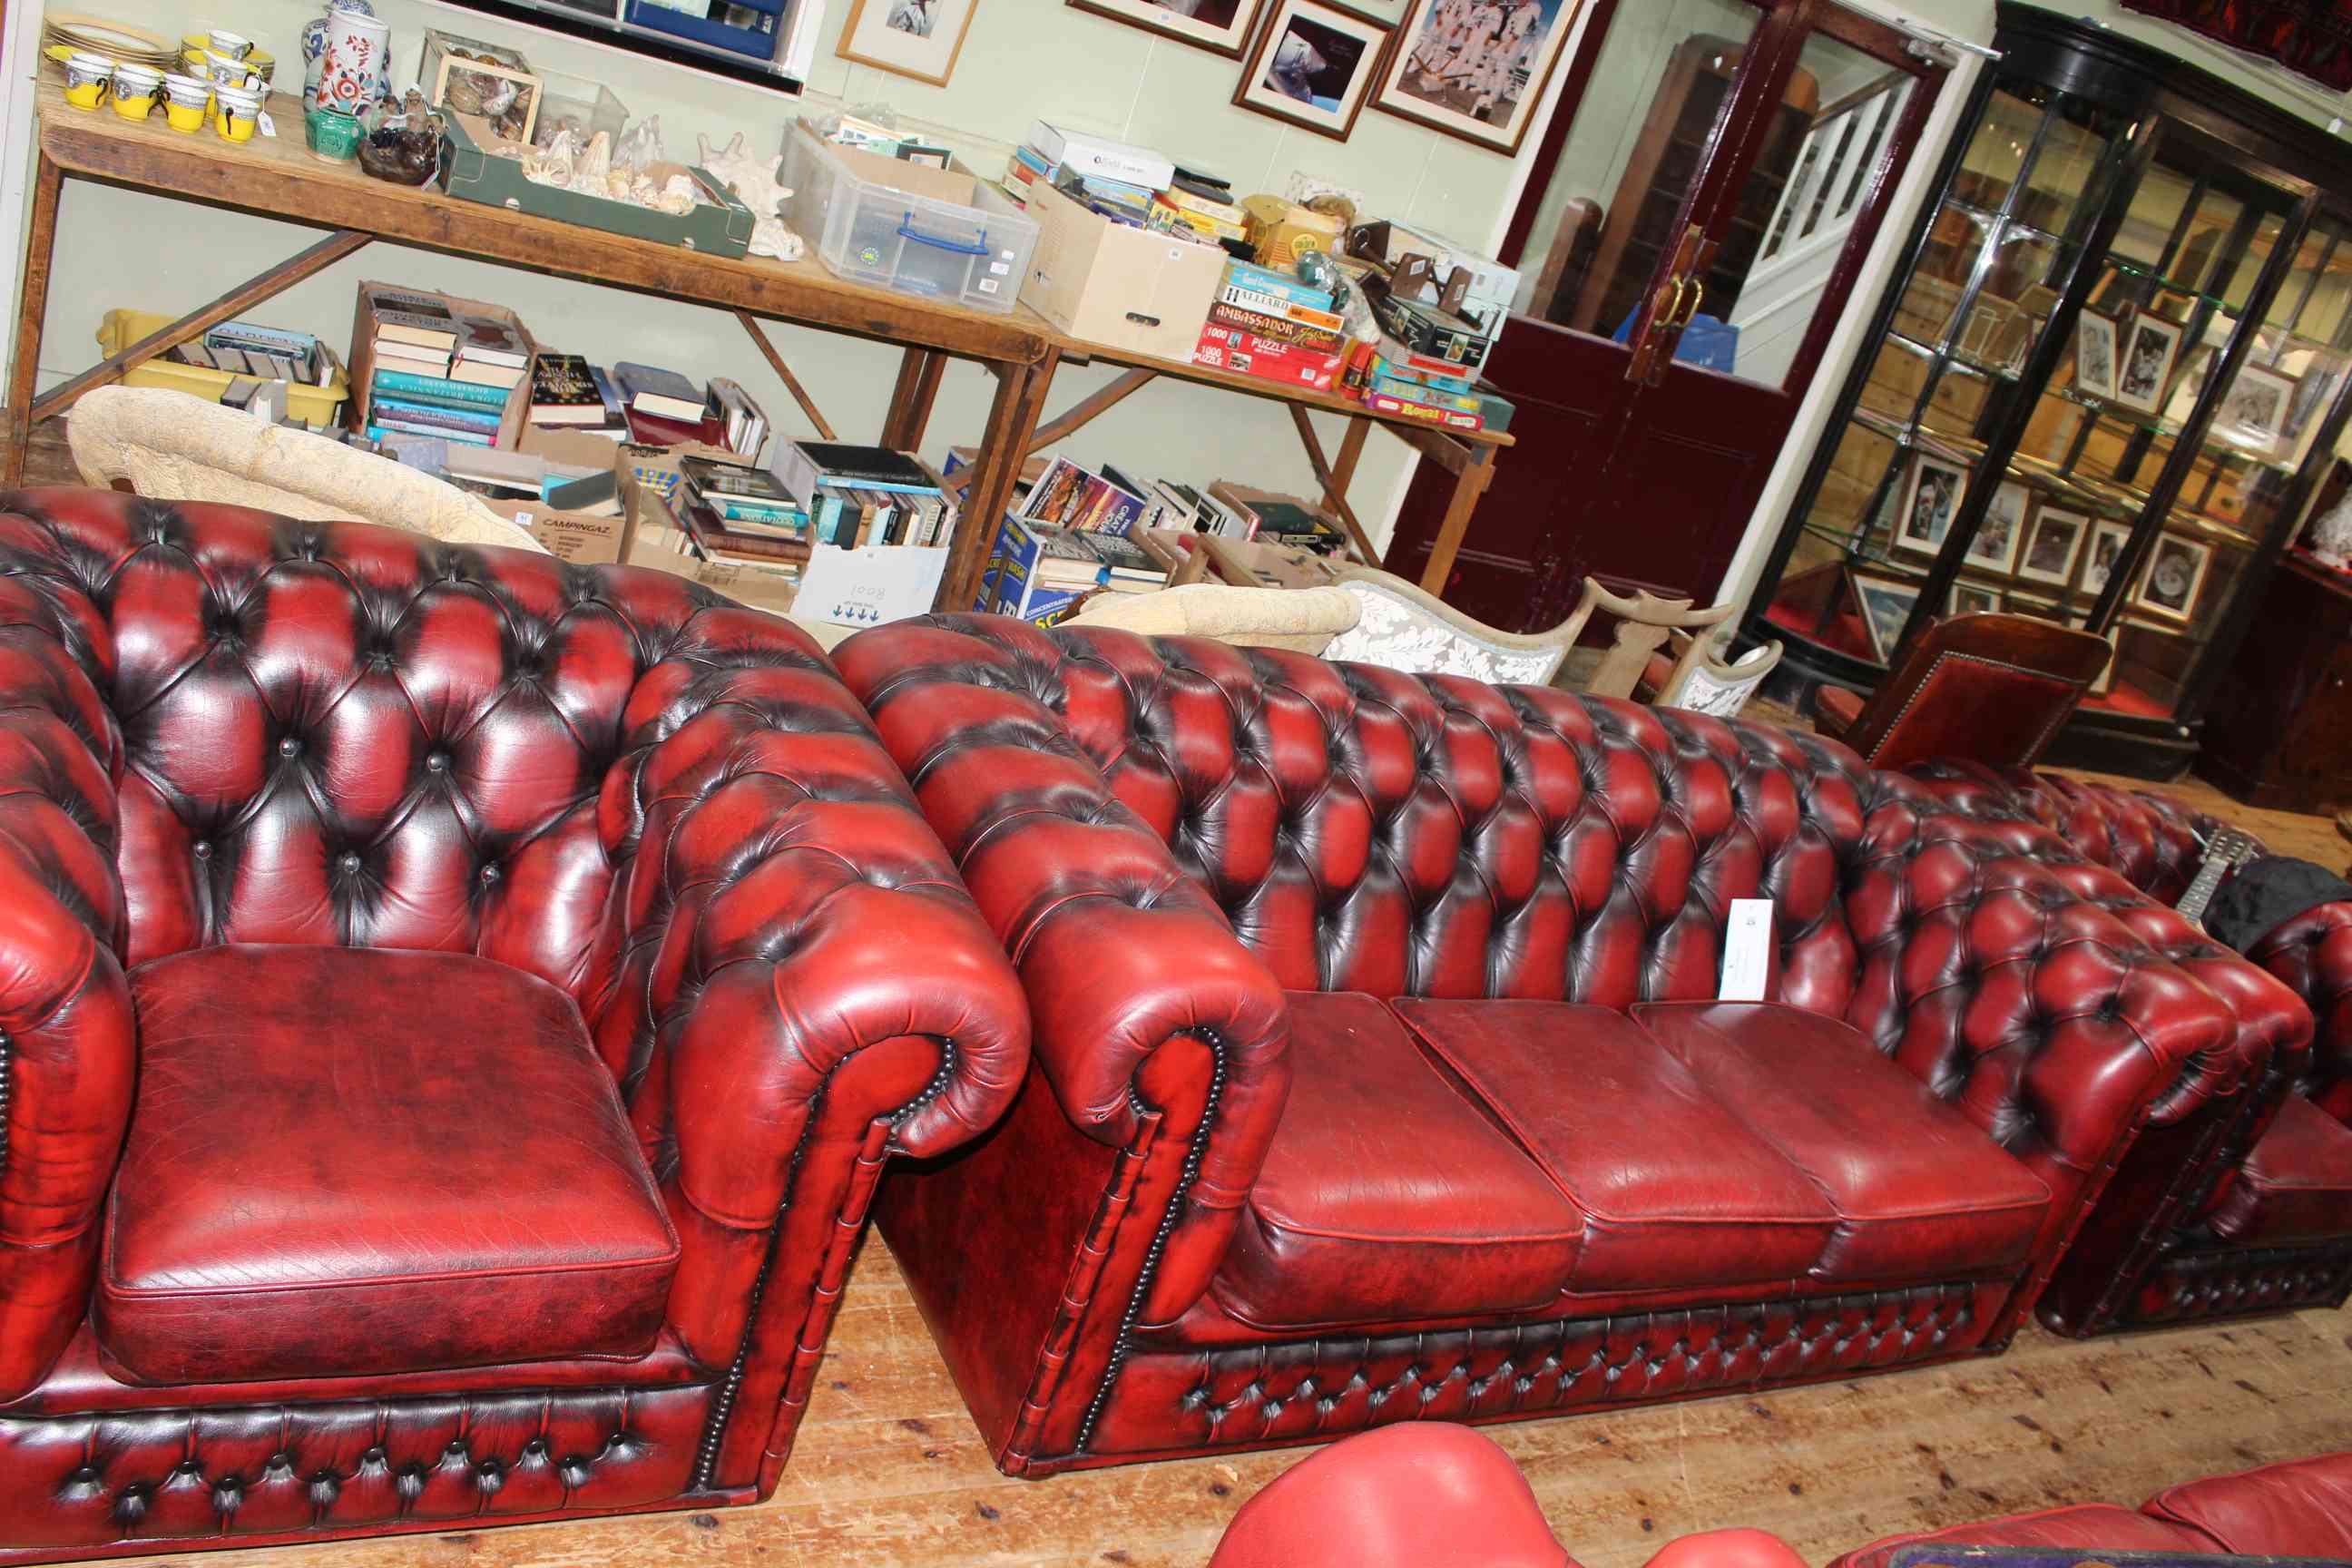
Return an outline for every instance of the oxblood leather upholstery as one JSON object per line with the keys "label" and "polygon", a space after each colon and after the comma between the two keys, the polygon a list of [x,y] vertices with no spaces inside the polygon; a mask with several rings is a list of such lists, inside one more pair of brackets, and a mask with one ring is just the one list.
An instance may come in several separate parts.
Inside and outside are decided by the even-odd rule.
{"label": "oxblood leather upholstery", "polygon": [[1466,1427],[1431,1422],[1360,1433],[1295,1465],[1253,1497],[1228,1525],[1208,1568],[1577,1568],[1551,1533],[1523,1474],[1495,1441]]}
{"label": "oxblood leather upholstery", "polygon": [[[997,1135],[887,1186],[878,1216],[1000,1466],[1015,1474],[1330,1436],[1401,1419],[1496,1419],[1856,1373],[2002,1348],[2141,1130],[2176,1126],[2268,1066],[2270,1041],[2138,933],[2136,894],[2033,820],[1981,818],[1819,739],[1543,690],[1333,665],[1285,652],[960,616],[876,629],[835,654],[1022,973],[1042,1064]],[[2006,1252],[2035,1181],[2045,1194],[2023,1254],[2000,1263],[1939,1245],[1917,1191],[1940,1178],[1896,1162],[1822,1165],[1864,1213],[1850,1215],[1769,1145],[1803,1246],[1775,1258],[1709,1258],[1659,1230],[1586,1231],[1574,1268],[1609,1268],[1539,1307],[1466,1311],[1435,1287],[1409,1307],[1390,1274],[1331,1266],[1374,1249],[1290,1247],[1241,1226],[1347,1214],[1365,1178],[1334,1163],[1357,1145],[1319,1120],[1386,1113],[1360,1070],[1326,1084],[1328,1016],[1288,1007],[1283,991],[1357,992],[1391,1005],[1452,1081],[1415,1069],[1387,1081],[1422,1116],[1444,1086],[1506,1124],[1573,1203],[1646,1190],[1660,1219],[1674,1184],[1733,1149],[1701,1128],[1702,1108],[1653,1038],[1642,1071],[1590,1094],[1580,1048],[1616,1068],[1633,1059],[1629,1007],[1712,997],[1730,900],[1764,894],[1778,907],[1773,1000],[1853,1026],[1822,1049],[1876,1051],[1953,1112],[2011,1184],[1989,1224]],[[1420,1180],[1392,1194],[1421,1241],[1475,1234],[1441,1183]],[[1812,1274],[1839,1235],[1915,1273],[1865,1281]],[[1688,1135],[1650,1145],[1643,1116],[1675,1100]],[[1497,1303],[1528,1283],[1494,1268],[1472,1283]],[[1830,1136],[1795,1118],[1780,1129],[1793,1154]],[[1572,1003],[1607,1011],[1611,1028],[1577,1030]],[[2284,991],[2234,957],[2232,965],[2293,1014]],[[1661,1166],[1654,1186],[1627,1181],[1639,1161]],[[1276,1202],[1253,1204],[1270,1166]]]}
{"label": "oxblood leather upholstery", "polygon": [[2241,1555],[2352,1560],[2352,1453],[2336,1453],[2191,1482],[2162,1491],[2145,1505],[2147,1513],[2210,1539],[2221,1551]]}
{"label": "oxblood leather upholstery", "polygon": [[95,1317],[103,1347],[133,1379],[165,1384],[422,1371],[548,1357],[643,1357],[659,1331],[680,1245],[631,1136],[620,1100],[567,997],[536,976],[470,955],[321,947],[239,945],[187,950],[131,971],[141,1043],[140,1091],[107,1215]]}
{"label": "oxblood leather upholstery", "polygon": [[1906,770],[1948,805],[1982,820],[2032,820],[2049,825],[2094,864],[2069,874],[2084,893],[2130,923],[2150,945],[2200,978],[2233,1009],[2250,1071],[2142,1142],[2088,1217],[2040,1306],[2043,1319],[2059,1331],[2084,1336],[2115,1329],[2342,1303],[2352,1291],[2352,902],[2323,905],[2284,922],[2250,952],[2251,965],[2136,891],[2177,901],[2201,863],[2200,839],[2223,825],[2156,792],[1943,762]]}
{"label": "oxblood leather upholstery", "polygon": [[[396,531],[75,489],[0,496],[0,1560],[306,1538],[448,1520],[742,1501],[775,1485],[870,1195],[887,1155],[937,1153],[989,1125],[1024,1075],[1026,1031],[1018,984],[857,705],[803,633],[667,574],[441,544]],[[317,1264],[166,1208],[217,1204],[232,1183],[332,1157],[337,1128],[284,1117],[247,1170],[202,1172],[175,1154],[174,1109],[256,1135],[274,1100],[334,1117],[373,1103],[385,1121],[364,1134],[390,1155],[456,1075],[503,1112],[503,1149],[453,1148],[442,1173],[495,1173],[475,1201],[506,1209],[507,1243],[640,1271],[574,1323],[470,1321],[466,1289],[427,1289],[422,1275],[454,1256],[465,1193],[395,1205],[365,1237],[429,1321],[269,1327],[291,1361],[256,1383],[129,1384],[89,1325],[105,1200],[129,1226],[102,1326],[128,1329],[127,1351],[165,1374],[228,1373],[252,1347],[163,1344],[135,1287]],[[321,1021],[383,991],[372,1037],[395,1054],[443,1047],[430,1069],[335,1089],[365,1039],[326,1049],[284,1021],[240,1029],[240,1005],[289,982],[232,988],[253,944],[349,949],[369,981],[310,997]],[[142,1085],[135,994],[163,1035],[163,1061],[232,1060],[255,1081]],[[393,949],[502,970],[500,980],[415,995],[401,976],[443,973]],[[318,1371],[497,1352],[522,1362],[317,1379]],[[551,1150],[559,1108],[496,1104],[540,1089],[572,1095],[573,1149]],[[626,1191],[625,1212],[566,1215],[550,1204],[574,1180],[583,1205]],[[646,1268],[669,1270],[650,1345]],[[135,1085],[142,1101],[129,1169],[117,1180]],[[592,1095],[572,1068],[592,1048],[606,1078]],[[647,1184],[677,1247],[655,1251]],[[364,1228],[321,1202],[301,1224]]]}

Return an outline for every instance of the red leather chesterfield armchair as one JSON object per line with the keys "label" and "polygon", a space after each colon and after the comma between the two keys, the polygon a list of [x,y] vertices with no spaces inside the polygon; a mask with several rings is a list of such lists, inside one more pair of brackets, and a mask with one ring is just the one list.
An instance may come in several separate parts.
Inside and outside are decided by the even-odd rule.
{"label": "red leather chesterfield armchair", "polygon": [[2197,973],[2272,1043],[2265,1068],[2210,1097],[2199,1111],[2146,1138],[2087,1221],[2042,1302],[2042,1316],[2054,1330],[2077,1334],[2342,1304],[2352,1292],[2352,902],[2323,904],[2280,925],[2246,956],[2299,1001],[2309,1016],[2287,1026],[2247,964],[2135,889],[2168,902],[2180,897],[2201,860],[2200,840],[2222,824],[2162,795],[2051,775],[1998,774],[1974,765],[1945,763],[1911,771],[1948,803],[1983,817],[2035,819],[2055,827],[2094,865],[2067,873],[2084,896],[2108,906],[2160,952]]}
{"label": "red leather chesterfield armchair", "polygon": [[[962,1153],[910,1166],[886,1185],[877,1216],[1000,1466],[1016,1474],[1329,1437],[1400,1419],[1500,1420],[1890,1369],[2002,1349],[2142,1126],[2188,1118],[2267,1050],[2215,994],[2053,872],[2073,858],[2040,824],[1976,818],[1819,739],[1545,690],[1334,665],[1287,653],[961,616],[861,633],[835,652],[1024,978],[1039,1064],[1003,1125]],[[1759,894],[1778,901],[1775,1005],[1713,1006],[1729,900]]]}
{"label": "red leather chesterfield armchair", "polygon": [[880,1166],[893,1154],[935,1154],[990,1124],[1025,1070],[1027,1026],[1016,980],[859,708],[801,632],[661,574],[442,545],[402,531],[86,490],[0,495],[0,1561],[20,1562],[740,1502],[769,1493],[785,1459]]}

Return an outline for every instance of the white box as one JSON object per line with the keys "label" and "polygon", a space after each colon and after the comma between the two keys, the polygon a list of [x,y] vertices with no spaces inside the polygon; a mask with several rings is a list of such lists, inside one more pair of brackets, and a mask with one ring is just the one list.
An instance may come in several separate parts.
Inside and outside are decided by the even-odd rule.
{"label": "white box", "polygon": [[1142,186],[1154,191],[1167,187],[1174,176],[1173,161],[1153,151],[1092,134],[1061,128],[1041,119],[1032,126],[1029,143],[1051,163],[1064,165],[1079,174],[1096,175]]}

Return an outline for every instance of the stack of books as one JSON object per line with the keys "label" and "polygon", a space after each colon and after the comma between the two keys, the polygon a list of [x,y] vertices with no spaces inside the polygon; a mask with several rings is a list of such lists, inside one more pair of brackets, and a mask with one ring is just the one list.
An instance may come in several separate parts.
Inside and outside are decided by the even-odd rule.
{"label": "stack of books", "polygon": [[757,463],[767,442],[769,424],[766,415],[738,382],[727,377],[713,377],[708,384],[704,416],[706,424],[716,420],[721,432],[721,442],[728,449]]}
{"label": "stack of books", "polygon": [[1126,535],[1141,522],[1150,506],[1140,488],[1108,468],[1097,474],[1064,457],[1055,457],[1040,478],[1030,486],[1017,514],[1024,519],[1059,528]]}
{"label": "stack of books", "polygon": [[1206,498],[1239,526],[1212,531],[1247,541],[1259,541],[1297,547],[1323,556],[1345,554],[1347,543],[1344,532],[1318,506],[1304,499],[1220,480],[1210,486]]}
{"label": "stack of books", "polygon": [[671,504],[679,527],[703,559],[761,573],[796,584],[807,556],[811,531],[809,514],[769,472],[687,455],[678,460],[682,479]]}
{"label": "stack of books", "polygon": [[961,507],[940,490],[940,479],[908,454],[886,447],[832,442],[798,442],[783,446],[771,469],[783,493],[805,512],[811,535],[816,542],[849,548],[864,544],[932,546],[945,544],[950,539]]}
{"label": "stack of books", "polygon": [[1166,586],[1169,566],[1132,540],[1094,530],[1061,528],[1010,513],[1003,520],[986,564],[974,608],[1048,625],[1066,617],[1096,593],[1144,593]]}
{"label": "stack of books", "polygon": [[1192,357],[1198,363],[1318,391],[1331,391],[1338,380],[1346,351],[1343,318],[1335,311],[1333,296],[1289,274],[1237,259],[1229,260]]}
{"label": "stack of books", "polygon": [[534,363],[529,422],[536,426],[562,427],[625,440],[628,433],[624,409],[605,371],[581,355],[541,352]]}
{"label": "stack of books", "polygon": [[617,362],[608,376],[630,440],[645,445],[667,446],[695,443],[721,447],[757,463],[766,444],[771,426],[765,413],[737,381],[719,376],[701,387],[678,372],[632,362]]}
{"label": "stack of books", "polygon": [[380,441],[388,434],[433,437],[468,446],[498,446],[510,391],[529,374],[530,354],[525,340],[510,324],[461,312],[446,297],[364,284],[362,331],[369,365],[365,434]]}
{"label": "stack of books", "polygon": [[261,380],[278,380],[320,387],[331,386],[337,367],[333,357],[314,334],[234,321],[213,327],[200,339],[177,345],[163,357],[183,363]]}

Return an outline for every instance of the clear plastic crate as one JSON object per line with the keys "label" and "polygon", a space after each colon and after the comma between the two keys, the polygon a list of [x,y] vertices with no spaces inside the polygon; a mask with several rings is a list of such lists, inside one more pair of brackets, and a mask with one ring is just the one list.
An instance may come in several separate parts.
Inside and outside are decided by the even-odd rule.
{"label": "clear plastic crate", "polygon": [[1037,242],[1039,228],[1002,191],[961,169],[940,170],[835,146],[797,123],[786,134],[782,181],[794,192],[784,206],[784,217],[833,271],[847,279],[996,313],[1012,312]]}

